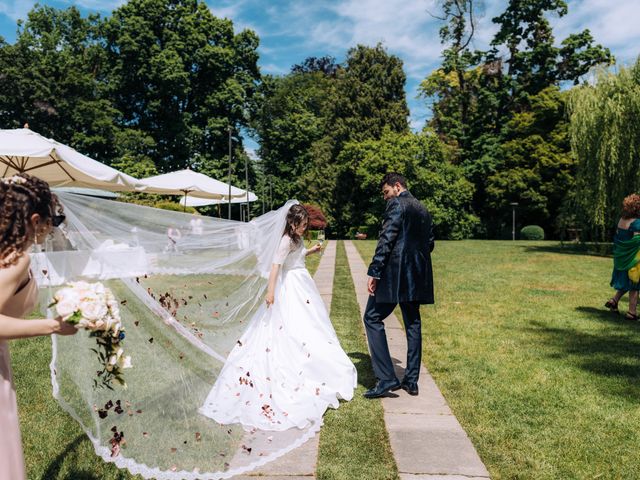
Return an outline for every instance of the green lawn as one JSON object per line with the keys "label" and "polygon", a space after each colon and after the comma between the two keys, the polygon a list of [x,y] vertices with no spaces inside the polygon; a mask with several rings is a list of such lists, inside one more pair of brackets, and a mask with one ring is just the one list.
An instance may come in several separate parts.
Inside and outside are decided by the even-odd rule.
{"label": "green lawn", "polygon": [[[550,242],[466,241],[455,242],[437,241],[433,257],[437,305],[423,307],[424,361],[457,417],[469,435],[494,479],[636,479],[640,477],[640,364],[640,324],[627,321],[604,310],[601,305],[612,292],[608,285],[612,264],[611,258],[580,254]],[[355,242],[365,261],[369,261],[375,247],[375,241]]]}

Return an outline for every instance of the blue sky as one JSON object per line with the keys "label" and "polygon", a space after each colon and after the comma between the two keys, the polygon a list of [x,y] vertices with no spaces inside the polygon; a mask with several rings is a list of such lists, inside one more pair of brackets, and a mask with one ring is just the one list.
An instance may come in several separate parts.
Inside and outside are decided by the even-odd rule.
{"label": "blue sky", "polygon": [[[288,72],[291,66],[310,56],[333,55],[339,62],[344,60],[347,49],[359,43],[372,46],[381,41],[390,52],[397,55],[403,60],[407,79],[407,99],[410,107],[412,128],[421,129],[429,115],[429,110],[424,100],[416,99],[419,83],[429,72],[438,67],[442,47],[439,42],[438,31],[440,23],[428,13],[438,13],[435,0],[262,0],[205,0],[215,16],[231,18],[238,29],[249,28],[255,30],[261,39],[259,64],[263,73],[279,74]],[[562,18],[550,18],[558,43],[570,33],[589,28],[598,43],[610,48],[620,63],[629,64],[640,54],[640,29],[637,25],[640,17],[640,0],[569,0],[569,14]],[[36,0],[0,0],[0,34],[9,42],[15,40],[16,20],[25,17]],[[504,10],[507,0],[484,0],[474,46],[485,49],[496,31],[491,19]],[[83,13],[98,12],[104,15],[125,2],[118,0],[41,0],[40,3],[62,8],[75,4]]]}

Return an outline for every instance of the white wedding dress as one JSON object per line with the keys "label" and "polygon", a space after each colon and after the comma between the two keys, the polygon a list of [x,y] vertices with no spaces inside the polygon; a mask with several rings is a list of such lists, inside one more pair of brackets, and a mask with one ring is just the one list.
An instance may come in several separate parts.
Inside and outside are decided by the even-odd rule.
{"label": "white wedding dress", "polygon": [[252,318],[247,328],[229,355],[219,376],[199,412],[222,424],[241,423],[246,430],[255,429],[281,431],[294,427],[305,428],[312,423],[319,422],[328,407],[338,408],[340,399],[350,400],[357,383],[356,369],[340,345],[321,297],[305,266],[306,251],[301,242],[296,246],[286,234],[281,239],[273,263],[282,265],[275,292],[275,302],[269,309],[263,303]]}

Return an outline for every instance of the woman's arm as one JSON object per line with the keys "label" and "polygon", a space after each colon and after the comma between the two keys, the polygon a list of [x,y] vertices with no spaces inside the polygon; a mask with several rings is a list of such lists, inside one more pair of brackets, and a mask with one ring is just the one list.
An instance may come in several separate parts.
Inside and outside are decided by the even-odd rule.
{"label": "woman's arm", "polygon": [[53,319],[48,318],[33,320],[20,319],[4,315],[0,315],[0,340],[8,340],[55,334],[66,335],[76,334],[77,330],[73,325],[63,321],[61,317]]}
{"label": "woman's arm", "polygon": [[[55,319],[47,319],[29,320],[21,319],[0,314],[0,340],[6,340],[53,334],[69,335],[77,332],[74,326],[65,322],[59,317]],[[27,275],[29,264],[28,258],[21,258],[17,264],[6,268],[0,269],[0,311],[4,310],[5,306],[11,302],[15,293]]]}
{"label": "woman's arm", "polygon": [[275,286],[280,269],[280,264],[273,263],[272,266],[269,278],[266,299],[267,307],[271,306],[274,302],[275,294]]}

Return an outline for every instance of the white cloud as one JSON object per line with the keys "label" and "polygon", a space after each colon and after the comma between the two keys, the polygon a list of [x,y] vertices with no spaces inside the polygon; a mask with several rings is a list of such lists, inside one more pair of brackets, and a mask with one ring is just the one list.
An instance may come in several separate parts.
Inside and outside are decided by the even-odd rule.
{"label": "white cloud", "polygon": [[637,25],[640,14],[640,2],[636,0],[617,0],[612,2],[607,0],[584,0],[578,1],[574,0],[569,2],[569,13],[565,17],[553,20],[554,32],[557,40],[560,41],[571,33],[576,33],[588,28],[591,32],[596,42],[610,48],[619,61],[626,62],[633,61],[640,52],[640,30]]}
{"label": "white cloud", "polygon": [[0,3],[0,13],[5,15],[15,21],[22,19],[22,20],[26,19],[28,13],[33,7],[36,2],[35,0],[2,0]]}
{"label": "white cloud", "polygon": [[267,64],[261,64],[260,67],[261,72],[263,73],[276,75],[285,74],[289,72],[290,68],[280,65],[278,65],[271,63]]}

